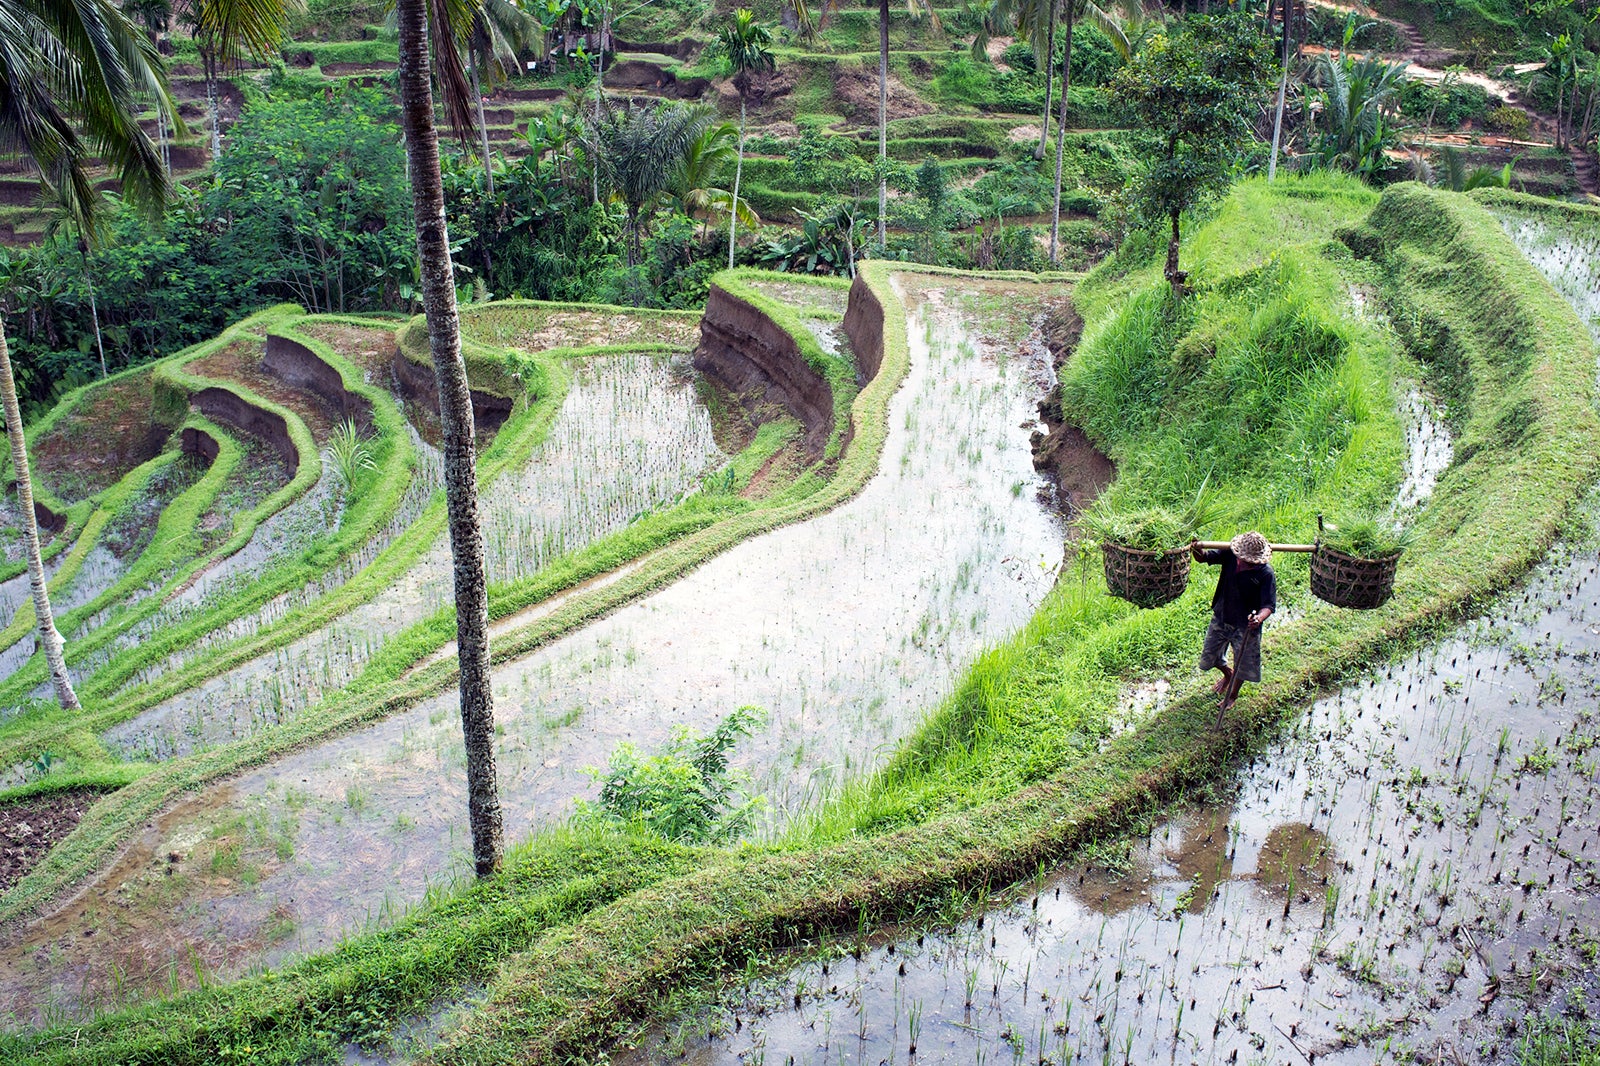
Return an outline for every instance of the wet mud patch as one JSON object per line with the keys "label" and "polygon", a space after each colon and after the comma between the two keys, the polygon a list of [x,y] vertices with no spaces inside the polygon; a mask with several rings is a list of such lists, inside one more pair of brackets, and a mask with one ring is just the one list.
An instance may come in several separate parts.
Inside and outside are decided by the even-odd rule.
{"label": "wet mud patch", "polygon": [[293,327],[295,332],[320,341],[361,369],[369,382],[389,387],[392,377],[392,360],[397,346],[394,325],[356,326],[344,323],[306,322],[294,322]]}
{"label": "wet mud patch", "polygon": [[108,1008],[140,1000],[152,989],[170,992],[192,987],[252,956],[293,941],[296,928],[287,910],[272,907],[261,923],[239,924],[225,902],[229,893],[267,877],[291,855],[301,798],[288,789],[266,802],[219,820],[204,817],[208,800],[192,797],[157,820],[117,859],[110,877],[86,888],[51,915],[0,931],[0,1003],[12,1022],[34,1026],[60,1008]]}
{"label": "wet mud patch", "polygon": [[1049,368],[1048,381],[1042,381],[1047,397],[1038,405],[1040,429],[1035,430],[1031,438],[1034,466],[1049,477],[1055,489],[1053,503],[1069,522],[1086,510],[1115,477],[1115,465],[1077,425],[1066,422],[1061,405],[1058,383],[1059,370],[1067,362],[1081,337],[1083,321],[1069,302],[1054,303],[1039,315],[1025,343],[1043,352],[1043,358],[1036,361]]}
{"label": "wet mud patch", "polygon": [[43,858],[54,844],[74,829],[85,812],[101,795],[92,791],[79,791],[47,794],[0,806],[0,893],[10,889]]}
{"label": "wet mud patch", "polygon": [[692,318],[674,316],[658,317],[617,312],[528,307],[503,309],[500,313],[480,314],[467,313],[462,316],[462,332],[475,340],[536,352],[565,347],[624,346],[630,344],[665,344],[689,347],[695,343],[698,326]]}
{"label": "wet mud patch", "polygon": [[57,421],[50,431],[33,441],[30,450],[34,474],[57,497],[71,503],[107,489],[138,466],[161,452],[176,423],[156,419],[153,375],[148,370],[90,389],[71,413]]}
{"label": "wet mud patch", "polygon": [[198,521],[197,530],[207,551],[219,546],[231,535],[237,518],[256,509],[274,493],[288,484],[294,475],[277,451],[253,436],[241,435],[236,439],[243,453],[233,472],[220,490],[216,499]]}
{"label": "wet mud patch", "polygon": [[185,369],[195,376],[240,384],[262,397],[292,411],[302,419],[318,444],[324,443],[344,418],[344,411],[312,390],[293,387],[261,366],[263,343],[254,339],[237,341],[206,357],[186,364]]}

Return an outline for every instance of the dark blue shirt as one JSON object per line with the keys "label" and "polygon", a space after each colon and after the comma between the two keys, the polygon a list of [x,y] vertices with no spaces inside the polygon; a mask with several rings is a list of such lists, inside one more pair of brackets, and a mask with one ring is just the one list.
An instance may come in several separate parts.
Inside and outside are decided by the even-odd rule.
{"label": "dark blue shirt", "polygon": [[1248,624],[1248,617],[1263,607],[1277,611],[1275,575],[1269,563],[1247,569],[1240,569],[1234,552],[1229,548],[1214,550],[1204,550],[1199,553],[1199,560],[1204,563],[1219,565],[1221,569],[1212,602],[1213,614],[1225,624],[1242,628]]}

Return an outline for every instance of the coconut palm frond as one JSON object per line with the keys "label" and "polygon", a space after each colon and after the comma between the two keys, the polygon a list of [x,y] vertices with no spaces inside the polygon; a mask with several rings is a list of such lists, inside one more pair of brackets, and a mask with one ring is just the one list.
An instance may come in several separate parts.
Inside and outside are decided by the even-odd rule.
{"label": "coconut palm frond", "polygon": [[218,58],[224,64],[236,62],[247,54],[262,56],[271,54],[281,41],[288,12],[303,9],[300,0],[194,0],[194,20],[197,36],[206,36],[215,41]]}
{"label": "coconut palm frond", "polygon": [[[100,202],[81,166],[84,153],[99,156],[119,176],[127,197],[141,206],[158,210],[170,197],[171,187],[156,147],[136,121],[145,99],[152,99],[168,123],[177,126],[177,107],[169,92],[159,55],[147,36],[109,0],[0,0],[0,34],[6,38],[6,99],[0,119],[0,143],[35,157],[53,196],[86,234],[95,231],[91,220]],[[79,132],[63,139],[58,123],[68,118],[77,121]]]}

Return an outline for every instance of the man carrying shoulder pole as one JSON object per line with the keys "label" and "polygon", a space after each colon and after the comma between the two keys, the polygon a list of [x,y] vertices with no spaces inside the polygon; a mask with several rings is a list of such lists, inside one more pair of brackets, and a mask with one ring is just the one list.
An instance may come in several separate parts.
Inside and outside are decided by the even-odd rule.
{"label": "man carrying shoulder pole", "polygon": [[[1219,696],[1218,726],[1225,712],[1232,707],[1244,682],[1260,683],[1261,626],[1276,611],[1276,578],[1270,563],[1272,547],[1261,533],[1252,530],[1234,537],[1227,547],[1206,550],[1197,541],[1190,544],[1194,560],[1221,567],[1212,603],[1213,614],[1206,635],[1199,665],[1202,671],[1216,669],[1223,675],[1213,688]],[[1226,660],[1229,648],[1233,651],[1231,668]]]}

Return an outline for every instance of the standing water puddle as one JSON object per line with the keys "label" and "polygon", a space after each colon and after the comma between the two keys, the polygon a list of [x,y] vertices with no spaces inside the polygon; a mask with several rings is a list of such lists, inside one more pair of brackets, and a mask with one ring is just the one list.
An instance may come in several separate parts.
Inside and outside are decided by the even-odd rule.
{"label": "standing water puddle", "polygon": [[[526,577],[554,557],[623,528],[637,515],[673,501],[698,486],[704,473],[723,459],[713,440],[709,415],[697,400],[692,382],[671,360],[646,354],[590,358],[576,367],[572,386],[547,437],[524,468],[501,475],[481,501],[490,582]],[[289,718],[351,681],[386,641],[450,603],[453,585],[450,548],[442,536],[415,567],[387,590],[314,633],[185,692],[108,731],[105,741],[126,756],[164,758],[238,738]]]}
{"label": "standing water puddle", "polygon": [[1316,705],[1282,742],[1244,771],[1231,802],[1180,812],[1144,838],[1095,847],[1084,864],[1053,873],[950,929],[842,945],[855,953],[805,963],[778,981],[747,989],[714,1011],[654,1033],[623,1062],[753,1063],[1006,1062],[1461,1062],[1491,1050],[1578,972],[1595,984],[1589,957],[1600,916],[1596,782],[1600,727],[1593,716],[1600,648],[1600,576],[1593,550],[1542,568],[1527,588],[1449,638]]}
{"label": "standing water puddle", "polygon": [[[602,764],[620,740],[653,749],[678,725],[704,730],[743,703],[767,708],[767,723],[735,756],[782,816],[880,763],[979,652],[1024,624],[1049,588],[1061,556],[1061,527],[1039,507],[1027,431],[1017,428],[1035,409],[1026,367],[980,355],[961,320],[926,306],[914,317],[910,372],[891,405],[881,472],[855,497],[827,515],[738,544],[675,584],[495,673],[501,794],[508,841],[565,816],[575,798],[596,790],[582,767]],[[248,958],[218,958],[222,975],[327,947],[365,922],[416,902],[430,885],[469,871],[461,732],[453,692],[361,731],[294,754],[202,793],[156,821],[130,855],[72,904],[0,948],[0,994],[24,1018],[48,1007],[73,1010],[114,994],[109,965],[84,934],[113,915],[119,940],[148,945],[137,967],[123,953],[120,987],[131,992],[173,974],[192,980],[186,953],[173,941],[252,943]]]}

